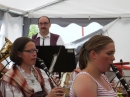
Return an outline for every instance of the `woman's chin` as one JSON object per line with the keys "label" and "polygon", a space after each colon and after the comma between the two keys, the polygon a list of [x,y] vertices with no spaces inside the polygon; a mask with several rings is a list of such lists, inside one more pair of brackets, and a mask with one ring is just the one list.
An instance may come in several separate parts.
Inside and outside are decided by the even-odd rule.
{"label": "woman's chin", "polygon": [[36,64],[35,63],[31,63],[28,65],[32,66]]}

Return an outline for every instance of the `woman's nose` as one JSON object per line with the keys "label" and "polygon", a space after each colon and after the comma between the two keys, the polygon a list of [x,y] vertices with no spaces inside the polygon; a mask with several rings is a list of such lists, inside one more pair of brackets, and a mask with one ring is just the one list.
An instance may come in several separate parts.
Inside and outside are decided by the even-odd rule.
{"label": "woman's nose", "polygon": [[115,59],[114,54],[112,57],[112,61],[116,60]]}

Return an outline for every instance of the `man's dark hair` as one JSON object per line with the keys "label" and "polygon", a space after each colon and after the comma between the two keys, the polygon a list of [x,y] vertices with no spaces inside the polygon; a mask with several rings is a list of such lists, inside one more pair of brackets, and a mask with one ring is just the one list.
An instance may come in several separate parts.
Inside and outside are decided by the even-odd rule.
{"label": "man's dark hair", "polygon": [[39,19],[43,17],[45,17],[48,19],[48,20],[50,24],[50,20],[49,17],[45,16],[43,16],[39,18],[38,17],[38,22],[39,24]]}

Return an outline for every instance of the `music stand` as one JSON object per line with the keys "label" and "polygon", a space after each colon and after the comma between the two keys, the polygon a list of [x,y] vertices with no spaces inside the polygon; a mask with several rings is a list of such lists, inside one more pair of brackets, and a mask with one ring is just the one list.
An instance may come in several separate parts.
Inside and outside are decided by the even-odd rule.
{"label": "music stand", "polygon": [[[59,54],[56,61],[53,72],[72,72],[76,67],[75,57],[74,53],[74,49],[65,49],[65,47],[63,46],[36,46],[36,47],[38,50],[37,56],[44,61],[44,62],[48,69],[49,69],[52,62],[53,56],[54,55],[59,53]],[[42,68],[37,61],[36,62],[35,66],[36,66],[42,69]]]}

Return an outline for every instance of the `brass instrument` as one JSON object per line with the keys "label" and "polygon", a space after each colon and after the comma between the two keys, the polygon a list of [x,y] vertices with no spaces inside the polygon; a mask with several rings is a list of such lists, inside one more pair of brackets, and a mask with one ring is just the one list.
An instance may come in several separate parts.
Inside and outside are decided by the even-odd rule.
{"label": "brass instrument", "polygon": [[70,76],[70,72],[66,72],[64,73],[63,73],[61,82],[60,86],[63,87],[67,87],[69,84]]}
{"label": "brass instrument", "polygon": [[0,62],[1,62],[7,58],[10,54],[11,49],[12,45],[12,42],[5,37],[5,41],[6,41],[1,50],[0,51]]}
{"label": "brass instrument", "polygon": [[[1,62],[7,58],[10,54],[11,49],[12,45],[12,42],[5,37],[5,43],[0,51],[0,62]],[[0,68],[0,79],[6,71],[7,69],[4,68],[11,62],[7,62],[9,61],[7,60],[6,59],[7,63],[3,68]],[[2,65],[2,64],[1,63],[1,65]],[[4,71],[4,72],[3,73],[3,71]]]}
{"label": "brass instrument", "polygon": [[66,96],[69,96],[69,93],[70,89],[69,91],[70,87],[70,82],[69,84],[71,72],[66,72],[64,73],[63,74],[61,80],[60,86],[64,88],[63,89],[65,93]]}

